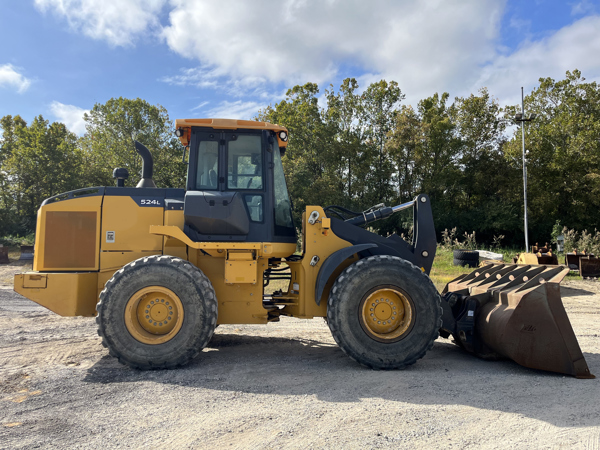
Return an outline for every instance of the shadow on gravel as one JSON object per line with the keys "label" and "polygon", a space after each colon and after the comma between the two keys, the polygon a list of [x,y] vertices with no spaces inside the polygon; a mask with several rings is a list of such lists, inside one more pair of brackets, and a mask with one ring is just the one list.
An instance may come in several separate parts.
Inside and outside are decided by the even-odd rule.
{"label": "shadow on gravel", "polygon": [[[204,399],[211,391],[289,396],[314,396],[324,403],[360,402],[364,398],[380,398],[382,403],[392,401],[418,405],[465,405],[475,408],[519,414],[563,427],[600,426],[600,416],[597,412],[597,406],[600,402],[600,379],[584,380],[524,368],[511,361],[488,362],[469,355],[447,340],[438,339],[425,357],[406,370],[392,371],[373,371],[358,365],[348,357],[335,345],[308,339],[266,337],[231,334],[217,334],[202,354],[188,366],[175,370],[139,371],[120,365],[115,358],[105,356],[87,371],[84,382],[105,384],[130,383],[127,389],[135,391],[136,385],[149,382],[165,384],[188,395]],[[600,376],[600,354],[586,353],[585,357],[592,372]]]}
{"label": "shadow on gravel", "polygon": [[563,298],[567,297],[582,296],[591,296],[598,295],[594,292],[582,289],[576,288],[571,287],[561,286],[561,297]]}

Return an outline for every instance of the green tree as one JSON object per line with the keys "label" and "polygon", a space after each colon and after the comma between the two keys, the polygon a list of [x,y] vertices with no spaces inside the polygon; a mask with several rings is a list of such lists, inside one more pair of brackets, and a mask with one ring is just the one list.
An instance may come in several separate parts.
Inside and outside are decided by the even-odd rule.
{"label": "green tree", "polygon": [[[530,241],[548,239],[556,220],[578,230],[593,229],[600,223],[600,86],[595,82],[586,82],[580,71],[566,72],[565,79],[557,81],[551,78],[541,78],[539,87],[524,99],[527,113],[537,113],[536,119],[526,125],[526,139],[528,179],[528,202],[530,233]],[[506,147],[506,157],[521,169],[521,131],[519,128]],[[520,107],[515,106],[506,110],[509,117],[520,111]],[[522,180],[520,186],[520,198],[522,203]]]}
{"label": "green tree", "polygon": [[497,100],[484,88],[479,91],[478,95],[472,94],[468,97],[455,99],[452,117],[460,147],[457,164],[460,169],[459,176],[452,191],[455,198],[452,208],[460,214],[454,214],[453,223],[465,231],[476,230],[479,238],[491,242],[494,235],[503,235],[512,237],[516,234],[521,236],[522,220],[519,216],[519,199],[514,196],[515,186],[519,184],[520,177],[518,169],[510,165],[504,157],[503,148],[507,139],[504,133],[507,125],[506,121],[500,119],[502,112]]}
{"label": "green tree", "polygon": [[0,140],[0,235],[17,234],[18,232],[15,207],[15,201],[11,187],[7,163],[12,154],[17,142],[16,128],[26,127],[26,124],[20,116],[14,116],[8,115],[0,118],[0,127],[2,130],[2,136]]}
{"label": "green tree", "polygon": [[135,149],[135,140],[141,142],[151,151],[154,161],[154,179],[158,187],[184,187],[186,168],[181,161],[181,145],[173,134],[174,127],[168,116],[166,109],[159,105],[155,106],[141,99],[128,99],[120,97],[110,99],[104,104],[95,104],[90,113],[83,116],[86,123],[86,134],[80,141],[85,152],[87,165],[91,169],[86,176],[91,185],[113,185],[112,172],[115,167],[128,168],[130,177],[126,185],[135,186],[141,177],[142,159]]}
{"label": "green tree", "polygon": [[3,137],[2,148],[2,169],[4,181],[2,202],[4,207],[8,207],[13,224],[17,227],[16,233],[25,234],[34,231],[37,211],[43,200],[54,195],[81,187],[83,170],[83,155],[77,144],[77,137],[61,123],[55,122],[51,124],[40,115],[28,126],[18,115],[14,119],[9,116],[2,118]]}
{"label": "green tree", "polygon": [[373,176],[374,154],[365,137],[365,130],[361,123],[361,119],[364,115],[363,97],[357,93],[359,86],[357,81],[353,78],[346,78],[342,83],[337,93],[332,86],[325,92],[327,100],[327,107],[325,112],[326,120],[330,123],[329,130],[335,130],[336,135],[331,138],[332,149],[337,158],[337,170],[338,176],[342,183],[342,196],[337,203],[342,206],[352,209],[360,209],[366,206],[371,201],[369,193],[369,181]]}
{"label": "green tree", "polygon": [[370,85],[362,94],[358,94],[359,86],[355,79],[349,78],[344,80],[337,93],[333,87],[325,91],[326,104],[321,107],[318,99],[319,89],[316,84],[310,83],[290,89],[283,101],[260,112],[259,119],[286,126],[290,132],[290,141],[283,162],[290,192],[295,207],[294,211],[296,224],[306,204],[328,205],[333,204],[361,210],[381,201],[389,201],[394,197],[391,176],[391,163],[385,149],[388,131],[392,128],[395,108],[402,97],[400,90],[395,82],[388,83],[384,81]]}
{"label": "green tree", "polygon": [[397,185],[397,197],[399,202],[412,200],[420,189],[421,181],[418,175],[416,165],[416,157],[417,153],[424,143],[425,137],[424,128],[420,115],[410,106],[402,106],[396,118],[396,122],[393,129],[389,132],[389,140],[387,144],[387,151],[392,161],[395,171],[394,177]]}
{"label": "green tree", "polygon": [[336,203],[342,195],[342,183],[336,171],[334,144],[336,130],[324,119],[325,115],[319,106],[317,96],[319,92],[318,86],[313,83],[308,83],[302,86],[297,86],[287,91],[286,98],[279,103],[262,111],[259,116],[260,120],[264,120],[286,126],[290,133],[290,139],[286,153],[282,160],[286,176],[288,187],[294,206],[293,210],[295,223],[299,224],[301,215],[306,205]]}
{"label": "green tree", "polygon": [[514,226],[514,214],[510,213],[510,205],[504,204],[501,196],[511,184],[507,173],[509,166],[504,159],[502,151],[504,123],[498,120],[501,110],[497,102],[483,88],[478,95],[472,95],[466,98],[457,98],[449,105],[449,94],[436,94],[419,102],[417,110],[405,106],[398,112],[393,129],[390,133],[387,150],[393,163],[399,198],[405,201],[422,192],[431,196],[437,232],[441,233],[446,228],[459,228],[460,232],[475,230],[491,240],[494,234],[498,234]]}
{"label": "green tree", "polygon": [[382,80],[370,85],[361,96],[361,113],[359,117],[359,125],[364,131],[365,142],[376,156],[376,164],[372,166],[373,186],[371,190],[375,193],[374,202],[389,201],[394,197],[394,191],[392,181],[393,168],[390,159],[385,150],[385,145],[388,139],[388,134],[393,128],[396,118],[399,102],[405,97],[395,81],[389,82]]}

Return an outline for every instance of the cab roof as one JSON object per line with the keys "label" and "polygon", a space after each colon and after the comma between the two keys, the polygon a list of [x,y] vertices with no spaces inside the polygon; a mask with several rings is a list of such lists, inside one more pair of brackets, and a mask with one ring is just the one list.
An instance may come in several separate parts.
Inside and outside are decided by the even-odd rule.
{"label": "cab roof", "polygon": [[287,147],[287,139],[283,142],[279,136],[279,131],[285,131],[287,135],[288,130],[284,127],[279,125],[266,122],[258,121],[213,118],[215,119],[199,118],[201,119],[177,119],[175,122],[175,127],[184,131],[180,137],[182,144],[187,146],[190,140],[192,127],[206,127],[216,129],[228,130],[247,129],[261,129],[274,131],[278,139],[279,147]]}

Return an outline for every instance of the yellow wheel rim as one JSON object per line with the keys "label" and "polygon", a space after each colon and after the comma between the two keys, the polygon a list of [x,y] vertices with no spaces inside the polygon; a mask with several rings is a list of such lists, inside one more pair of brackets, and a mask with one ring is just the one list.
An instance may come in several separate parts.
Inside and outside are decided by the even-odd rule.
{"label": "yellow wheel rim", "polygon": [[156,345],[169,341],[179,332],[183,323],[184,311],[182,303],[178,296],[170,289],[160,286],[150,286],[136,292],[128,301],[125,310],[125,324],[130,334],[137,340],[146,344]]}
{"label": "yellow wheel rim", "polygon": [[365,332],[372,338],[381,342],[390,342],[402,339],[412,328],[414,321],[414,310],[413,303],[407,295],[396,288],[390,286],[377,289],[366,296],[363,300],[360,308],[361,316],[361,324]]}

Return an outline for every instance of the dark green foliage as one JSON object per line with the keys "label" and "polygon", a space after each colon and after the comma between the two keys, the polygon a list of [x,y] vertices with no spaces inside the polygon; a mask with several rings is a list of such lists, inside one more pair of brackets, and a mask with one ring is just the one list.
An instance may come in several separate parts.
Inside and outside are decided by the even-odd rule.
{"label": "dark green foliage", "polygon": [[[556,81],[550,78],[540,79],[540,86],[524,99],[526,111],[539,114],[536,120],[526,125],[526,147],[529,151],[528,160],[528,194],[531,240],[547,241],[557,220],[562,224],[579,230],[596,228],[600,222],[600,86],[595,82],[587,83],[579,71],[567,72],[565,80]],[[520,129],[506,147],[506,154],[518,159],[521,154],[521,134]],[[515,108],[508,108],[508,114],[515,113]]]}
{"label": "dark green foliage", "polygon": [[23,235],[33,232],[35,228],[37,210],[44,199],[60,193],[81,187],[84,173],[83,156],[75,135],[67,130],[64,124],[55,122],[51,124],[40,115],[34,119],[29,126],[18,116],[6,116],[0,119],[2,130],[2,140],[0,148],[0,235]]}
{"label": "dark green foliage", "polygon": [[[475,230],[483,243],[492,243],[494,236],[504,236],[504,244],[521,246],[523,241],[523,189],[520,130],[510,135],[505,131],[509,123],[503,117],[513,117],[518,107],[502,108],[486,89],[464,98],[456,98],[451,104],[449,94],[435,94],[419,103],[416,109],[398,104],[403,97],[397,84],[383,81],[370,85],[361,95],[356,79],[345,79],[337,92],[332,87],[325,91],[324,101],[318,102],[319,88],[311,83],[290,89],[285,100],[261,112],[260,119],[290,127],[290,145],[284,163],[293,201],[296,221],[306,204],[337,204],[360,211],[381,201],[391,205],[408,201],[421,191],[431,196],[437,232],[456,227],[460,233]],[[579,72],[575,71],[560,82],[541,78],[539,88],[526,98],[526,110],[540,115],[527,131],[526,148],[530,150],[528,165],[529,232],[531,240],[548,240],[556,219],[581,229],[592,228],[600,220],[600,125],[600,91],[595,83],[585,83]],[[410,217],[399,215],[373,225],[381,233],[407,233],[410,227]]]}
{"label": "dark green foliage", "polygon": [[126,186],[135,186],[141,177],[142,160],[135,149],[134,141],[138,141],[148,147],[154,159],[154,180],[158,187],[183,187],[187,168],[181,161],[181,148],[179,140],[173,135],[174,127],[166,111],[161,105],[154,106],[141,99],[127,99],[121,97],[111,99],[104,104],[96,104],[89,113],[84,116],[86,123],[86,134],[79,140],[86,158],[86,167],[90,168],[87,174],[87,185],[113,185],[112,172],[115,167],[123,167],[128,169],[130,176]]}

